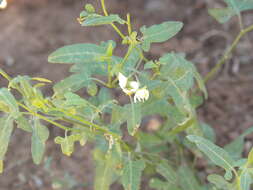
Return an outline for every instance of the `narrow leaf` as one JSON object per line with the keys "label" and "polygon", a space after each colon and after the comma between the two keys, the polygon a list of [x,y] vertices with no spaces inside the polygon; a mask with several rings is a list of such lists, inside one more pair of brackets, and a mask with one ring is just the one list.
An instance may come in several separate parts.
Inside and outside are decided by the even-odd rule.
{"label": "narrow leaf", "polygon": [[253,148],[252,148],[248,156],[247,165],[248,166],[253,166]]}
{"label": "narrow leaf", "polygon": [[128,162],[125,163],[123,170],[122,182],[125,190],[138,190],[140,189],[140,185],[142,172],[144,170],[145,166],[145,162],[141,160],[135,161],[133,161],[129,159]]}
{"label": "narrow leaf", "polygon": [[1,118],[0,119],[0,160],[4,160],[4,157],[7,151],[10,139],[13,129],[13,119],[9,116],[5,116]]}
{"label": "narrow leaf", "polygon": [[54,89],[55,94],[60,95],[61,95],[68,92],[73,92],[77,91],[82,88],[88,85],[90,81],[90,79],[88,79],[88,77],[82,74],[75,74],[68,77],[54,85],[53,89]]}
{"label": "narrow leaf", "polygon": [[218,8],[210,9],[208,10],[209,14],[215,18],[218,22],[223,23],[227,22],[231,17],[236,15],[240,16],[241,12],[243,11],[252,10],[253,8],[253,1],[251,0],[223,0],[227,3],[227,7],[223,8]]}
{"label": "narrow leaf", "polygon": [[207,178],[209,182],[213,184],[219,189],[226,190],[230,189],[231,185],[231,184],[226,181],[222,176],[216,174],[212,174],[207,176],[209,177]]}
{"label": "narrow leaf", "polygon": [[102,57],[106,56],[106,52],[107,48],[103,46],[99,46],[94,44],[73,44],[75,45],[70,45],[60,48],[51,54],[49,55],[48,60],[51,63],[95,63],[100,61]]}
{"label": "narrow leaf", "polygon": [[141,108],[140,104],[131,102],[131,105],[126,105],[125,108],[127,108],[129,110],[127,116],[127,123],[128,133],[133,136],[135,135],[135,134],[138,130],[140,126],[141,120]]}
{"label": "narrow leaf", "polygon": [[156,169],[158,173],[160,173],[166,180],[172,184],[175,184],[177,179],[177,176],[175,172],[172,167],[165,163],[160,163],[157,167]]}
{"label": "narrow leaf", "polygon": [[34,123],[32,130],[32,142],[31,147],[32,157],[35,164],[40,164],[41,160],[42,160],[45,149],[45,143],[49,136],[49,132],[46,126],[41,125],[38,119],[36,119],[35,118]]}
{"label": "narrow leaf", "polygon": [[175,35],[182,29],[183,25],[181,22],[175,22],[167,21],[169,22],[164,22],[158,25],[154,25],[150,27],[146,28],[146,26],[141,27],[141,31],[143,35],[142,39],[143,43],[142,42],[142,47],[144,51],[148,51],[150,48],[150,44],[153,43],[157,43],[166,41],[171,38]]}
{"label": "narrow leaf", "polygon": [[213,163],[225,169],[227,174],[226,175],[228,178],[232,177],[231,170],[233,170],[234,161],[227,152],[223,149],[217,146],[210,141],[198,136],[193,135],[189,135],[188,137],[187,135],[188,140],[189,140],[197,145],[197,146],[205,155],[211,159]]}
{"label": "narrow leaf", "polygon": [[9,91],[7,88],[1,88],[0,91],[0,103],[2,103],[8,106],[9,108],[10,109],[6,111],[12,112],[12,114],[17,113],[18,111],[18,106],[16,101],[14,97]]}
{"label": "narrow leaf", "polygon": [[64,94],[64,96],[66,99],[65,104],[68,106],[86,106],[88,104],[87,100],[86,100],[82,98],[78,95],[71,92],[66,92],[68,93]]}
{"label": "narrow leaf", "polygon": [[82,21],[82,26],[97,26],[102,25],[111,24],[115,22],[118,22],[120,24],[124,24],[125,21],[121,19],[118,15],[114,15],[104,16],[99,15],[95,15],[93,16],[88,16],[84,21],[83,23]]}
{"label": "narrow leaf", "polygon": [[225,146],[224,149],[232,156],[234,160],[237,160],[241,158],[243,152],[244,146],[244,141],[245,137],[253,132],[253,127],[249,128],[242,133],[244,134],[242,134],[233,141]]}
{"label": "narrow leaf", "polygon": [[170,185],[172,184],[159,180],[161,179],[156,178],[152,178],[150,181],[149,186],[152,188],[159,190],[181,190],[181,189],[174,185]]}
{"label": "narrow leaf", "polygon": [[246,168],[245,171],[244,169],[240,176],[240,185],[242,190],[250,190],[250,186],[253,181],[253,179],[251,175]]}
{"label": "narrow leaf", "polygon": [[229,21],[230,18],[235,15],[235,12],[230,8],[215,8],[213,9],[209,9],[208,12],[211,16],[215,18],[218,22],[222,24],[228,21]]}
{"label": "narrow leaf", "polygon": [[17,127],[27,132],[32,132],[32,128],[31,125],[27,119],[23,116],[20,116],[15,120],[17,124]]}
{"label": "narrow leaf", "polygon": [[109,190],[110,188],[110,186],[113,180],[113,169],[115,166],[115,159],[111,154],[110,152],[105,155],[99,150],[95,150],[94,154],[94,158],[96,161],[96,172],[94,186],[94,190]]}
{"label": "narrow leaf", "polygon": [[182,188],[182,190],[201,190],[201,188],[198,181],[197,180],[192,170],[191,171],[188,167],[184,166],[181,166],[178,171],[178,173],[180,177],[180,184]]}

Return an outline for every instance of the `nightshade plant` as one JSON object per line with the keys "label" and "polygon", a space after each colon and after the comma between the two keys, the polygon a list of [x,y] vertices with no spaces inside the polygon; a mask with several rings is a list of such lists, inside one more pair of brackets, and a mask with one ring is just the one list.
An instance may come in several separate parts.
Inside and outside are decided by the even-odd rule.
{"label": "nightshade plant", "polygon": [[[166,41],[176,35],[183,27],[182,22],[169,21],[148,27],[144,26],[137,30],[133,30],[129,13],[125,20],[118,15],[107,13],[104,0],[101,0],[102,14],[98,13],[91,4],[86,4],[78,19],[79,23],[83,26],[91,26],[110,25],[120,37],[124,46],[128,47],[123,57],[116,56],[114,52],[118,45],[113,41],[102,42],[98,44],[77,44],[65,46],[55,51],[49,56],[48,61],[52,63],[71,64],[70,70],[72,74],[53,86],[54,95],[46,97],[39,88],[52,81],[42,78],[34,78],[27,76],[19,76],[12,78],[1,69],[0,74],[9,81],[8,88],[0,88],[0,171],[3,172],[3,162],[14,126],[31,134],[31,151],[33,160],[36,165],[41,163],[49,134],[48,127],[59,127],[64,131],[64,135],[55,137],[55,143],[60,145],[63,154],[71,157],[76,141],[83,145],[87,142],[94,143],[93,157],[96,164],[94,186],[94,190],[108,190],[113,183],[120,183],[125,190],[137,190],[141,188],[142,175],[149,181],[149,186],[154,189],[161,190],[250,190],[253,179],[253,148],[247,158],[242,158],[243,144],[244,137],[253,132],[251,127],[234,141],[222,148],[215,145],[215,138],[212,128],[198,120],[196,110],[208,96],[205,86],[206,82],[212,78],[229,57],[242,37],[253,29],[253,25],[244,29],[241,17],[241,12],[253,8],[253,0],[225,0],[228,7],[208,10],[210,14],[221,23],[228,21],[232,16],[237,15],[240,21],[241,31],[214,69],[213,68],[203,80],[192,62],[188,61],[182,53],[169,52],[156,60],[148,60],[144,54],[149,51],[152,44]],[[195,168],[197,161],[204,155],[212,161],[206,165],[215,171],[216,165],[225,171],[224,175],[211,173],[207,178],[201,177]],[[149,130],[143,122],[143,118],[149,118],[158,115],[161,119],[161,124]],[[112,95],[116,89],[127,98],[129,103],[123,104]],[[118,25],[126,26],[127,35],[119,29]],[[87,94],[86,98],[82,97],[84,88]]]}

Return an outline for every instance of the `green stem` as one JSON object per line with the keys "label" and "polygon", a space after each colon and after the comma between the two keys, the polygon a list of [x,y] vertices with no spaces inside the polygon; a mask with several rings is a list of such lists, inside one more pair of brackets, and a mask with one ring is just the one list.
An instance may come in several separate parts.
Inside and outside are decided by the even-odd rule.
{"label": "green stem", "polygon": [[241,31],[237,36],[228,50],[227,50],[218,63],[206,76],[204,79],[204,81],[205,83],[215,76],[215,75],[222,66],[223,65],[224,65],[229,58],[229,56],[234,50],[241,39],[243,37],[248,33],[252,31],[253,29],[253,25],[250,25],[250,26],[242,30]]}
{"label": "green stem", "polygon": [[131,35],[132,31],[131,22],[131,18],[129,12],[127,15],[127,21],[128,31],[129,37]]}
{"label": "green stem", "polygon": [[138,50],[140,54],[140,56],[145,62],[149,62],[149,60],[144,56],[143,52],[139,49]]}
{"label": "green stem", "polygon": [[25,113],[26,114],[32,115],[41,119],[58,127],[64,130],[74,130],[76,129],[69,128],[62,125],[51,120],[46,117],[39,114],[33,111],[26,106],[21,103],[18,102],[18,105],[23,108],[27,111],[29,112]]}
{"label": "green stem", "polygon": [[119,136],[115,133],[111,132],[106,128],[100,126],[91,122],[87,121],[84,119],[78,116],[73,115],[69,113],[65,113],[65,114],[73,119],[74,119],[82,123],[86,126],[89,126],[94,128],[104,133],[111,135],[115,138],[119,138],[120,140],[120,136]]}
{"label": "green stem", "polygon": [[11,81],[12,80],[10,76],[4,71],[1,69],[0,70],[0,75],[1,75],[6,79],[9,81]]}
{"label": "green stem", "polygon": [[134,45],[130,44],[128,48],[128,50],[121,63],[120,64],[120,68],[122,68],[126,62],[132,51],[135,47]]}
{"label": "green stem", "polygon": [[112,67],[110,62],[108,62],[107,66],[108,64],[108,78],[107,87],[110,88],[112,87],[112,74],[111,73]]}
{"label": "green stem", "polygon": [[90,78],[90,79],[99,83],[108,88],[110,88],[110,86],[103,81],[96,78],[92,78],[94,77]]}
{"label": "green stem", "polygon": [[[130,55],[132,51],[135,47],[134,45],[130,44],[128,48],[128,50],[124,57],[119,66],[120,70],[121,70],[127,60]],[[118,80],[117,76],[112,82],[112,86],[116,86],[114,85],[116,84]]]}
{"label": "green stem", "polygon": [[[116,25],[112,23],[111,25],[114,29],[119,35],[123,40],[125,37],[125,36],[119,29]],[[105,16],[108,16],[109,15],[106,8],[105,4],[105,0],[101,0],[101,5]]]}

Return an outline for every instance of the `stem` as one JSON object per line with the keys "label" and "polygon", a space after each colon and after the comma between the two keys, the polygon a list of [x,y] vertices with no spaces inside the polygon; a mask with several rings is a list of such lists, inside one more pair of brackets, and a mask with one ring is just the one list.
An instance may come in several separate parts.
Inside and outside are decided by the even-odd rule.
{"label": "stem", "polygon": [[46,117],[39,114],[35,112],[34,112],[26,106],[21,103],[18,102],[18,105],[23,108],[27,111],[29,112],[23,114],[27,114],[35,116],[43,120],[47,121],[47,122],[52,124],[64,130],[74,130],[76,129],[69,128],[62,125],[51,120]]}
{"label": "stem", "polygon": [[229,59],[229,56],[234,50],[241,39],[243,37],[248,33],[252,31],[253,29],[253,25],[250,25],[250,26],[240,31],[240,32],[235,39],[230,47],[225,53],[219,61],[217,65],[208,73],[204,79],[205,84],[208,80],[209,80],[214,77],[214,76],[221,67],[223,65],[226,63],[227,59]]}
{"label": "stem", "polygon": [[132,32],[131,23],[131,18],[129,12],[127,15],[127,20],[128,30],[129,36],[130,36]]}
{"label": "stem", "polygon": [[86,126],[90,126],[93,127],[98,130],[104,133],[106,133],[113,136],[115,138],[116,138],[120,139],[120,135],[119,137],[116,133],[111,132],[106,128],[100,126],[91,122],[87,121],[82,118],[78,116],[73,115],[69,113],[65,113],[65,114],[74,119],[80,122]]}
{"label": "stem", "polygon": [[0,75],[1,75],[6,79],[9,81],[11,81],[12,80],[10,76],[4,71],[1,69],[0,70]]}
{"label": "stem", "polygon": [[110,86],[103,81],[99,79],[91,77],[90,79],[99,83],[108,88],[110,88]]}
{"label": "stem", "polygon": [[112,84],[112,76],[111,72],[112,68],[111,62],[108,62],[107,66],[108,65],[107,67],[108,71],[108,76],[107,87],[110,88],[111,88]]}
{"label": "stem", "polygon": [[[122,69],[122,68],[130,55],[135,46],[131,44],[130,44],[128,48],[128,50],[123,59],[121,63],[120,64],[119,68]],[[112,83],[112,86],[114,86],[118,80],[118,78],[115,78]]]}
{"label": "stem", "polygon": [[130,44],[127,52],[125,56],[120,64],[120,68],[122,68],[125,63],[130,55],[133,49],[134,49],[134,45]]}
{"label": "stem", "polygon": [[[110,24],[119,35],[123,40],[125,37],[125,36],[119,29],[116,25],[112,23],[113,24]],[[108,16],[109,15],[106,8],[105,4],[105,0],[101,0],[101,5],[105,16]]]}

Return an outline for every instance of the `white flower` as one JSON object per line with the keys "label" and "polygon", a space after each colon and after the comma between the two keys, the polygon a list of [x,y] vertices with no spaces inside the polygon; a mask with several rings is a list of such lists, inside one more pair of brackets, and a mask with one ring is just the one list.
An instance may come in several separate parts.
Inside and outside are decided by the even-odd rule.
{"label": "white flower", "polygon": [[125,88],[127,84],[128,78],[126,77],[121,73],[118,74],[119,85],[123,90]]}
{"label": "white flower", "polygon": [[139,89],[140,85],[139,82],[135,81],[132,81],[128,82],[128,78],[126,77],[121,73],[118,74],[119,85],[123,91],[125,93],[130,96],[135,93],[134,98],[134,102],[136,103],[138,101],[143,101],[143,102],[149,98],[149,92],[146,88],[146,87]]}
{"label": "white flower", "polygon": [[119,84],[119,85],[125,94],[126,93],[128,95],[130,95],[136,92],[139,88],[139,83],[136,81],[134,81],[128,82],[128,78],[126,77],[121,73],[120,72],[118,76]]}
{"label": "white flower", "polygon": [[129,81],[129,85],[131,92],[136,92],[139,88],[139,83],[135,81],[131,81],[130,83]]}
{"label": "white flower", "polygon": [[7,6],[7,0],[3,0],[0,4],[0,9],[5,9]]}
{"label": "white flower", "polygon": [[136,103],[138,101],[142,102],[146,101],[149,97],[149,92],[146,88],[145,86],[144,88],[137,90],[134,96],[134,102]]}

